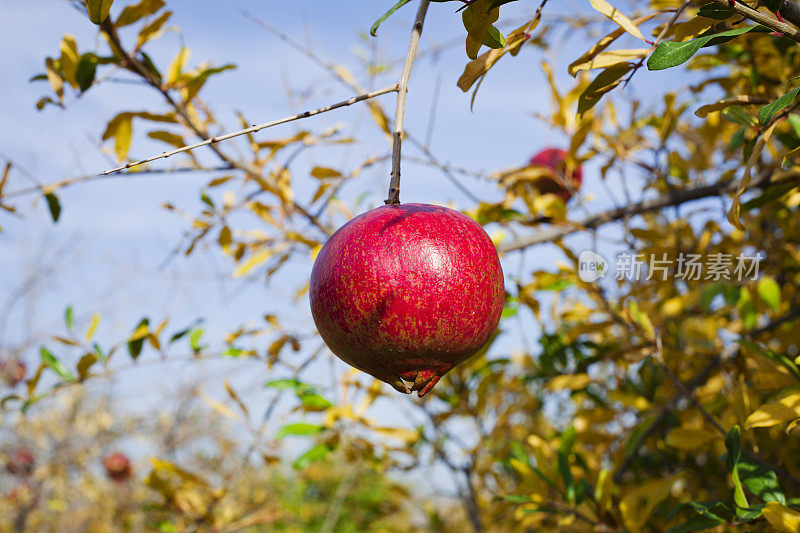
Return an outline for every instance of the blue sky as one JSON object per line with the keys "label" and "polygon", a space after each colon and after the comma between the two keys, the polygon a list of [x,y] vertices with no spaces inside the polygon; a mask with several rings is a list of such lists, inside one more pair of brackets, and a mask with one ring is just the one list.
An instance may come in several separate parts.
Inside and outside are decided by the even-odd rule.
{"label": "blue sky", "polygon": [[[19,219],[0,213],[0,347],[25,347],[24,357],[35,358],[39,344],[61,328],[63,309],[72,304],[80,330],[95,311],[103,316],[98,339],[108,342],[122,338],[144,313],[156,320],[169,316],[173,331],[203,316],[209,342],[269,312],[286,313],[286,290],[280,286],[246,285],[230,280],[230,261],[213,250],[201,250],[189,258],[178,256],[164,269],[159,267],[180,241],[186,224],[161,206],[166,201],[198,213],[202,176],[157,175],[124,179],[114,178],[69,188],[59,194],[64,210],[59,224],[52,225],[42,201],[28,197],[16,203],[24,217]],[[167,65],[183,41],[192,51],[192,62],[237,63],[238,69],[215,78],[203,93],[223,123],[236,130],[235,112],[242,111],[254,122],[268,121],[299,111],[287,97],[286,87],[308,90],[303,106],[317,107],[352,96],[321,69],[241,15],[245,8],[313,49],[325,59],[358,69],[357,51],[375,46],[382,60],[403,58],[414,8],[406,7],[382,27],[377,41],[362,36],[390,2],[359,1],[203,1],[170,1],[180,33],[168,33],[152,49],[157,62]],[[0,44],[3,79],[0,88],[0,157],[9,157],[43,182],[99,172],[114,165],[96,146],[107,121],[119,111],[163,108],[155,95],[140,87],[110,83],[74,102],[65,112],[51,107],[38,113],[33,104],[50,89],[44,84],[29,84],[29,78],[43,70],[43,57],[56,54],[63,34],[74,34],[82,51],[95,48],[94,27],[63,0],[5,0],[0,25]],[[478,171],[518,166],[544,146],[566,143],[533,116],[550,110],[550,94],[540,66],[543,55],[533,47],[500,63],[484,83],[472,113],[468,97],[454,85],[467,59],[460,45],[420,59],[411,80],[406,127],[420,138],[427,128],[436,87],[440,87],[431,147],[439,160]],[[155,365],[121,373],[111,381],[119,398],[133,408],[151,409],[182,382],[203,381],[212,396],[221,396],[225,378],[257,404],[269,398],[260,388],[271,376],[260,362],[232,361],[227,363]],[[259,134],[262,139],[287,136],[302,127],[319,131],[344,121],[363,143],[351,152],[330,153],[344,164],[356,164],[356,155],[388,153],[387,141],[373,128],[363,106],[349,108]],[[406,162],[403,174],[403,201],[448,203],[468,208],[466,199],[435,170]],[[464,35],[453,5],[432,5],[420,49]],[[368,171],[343,193],[348,199],[368,191],[368,204],[377,205],[383,199],[389,171],[385,164]],[[567,86],[566,64],[581,52],[580,43],[563,32],[565,45],[550,55],[563,88]],[[592,167],[585,174],[587,210],[599,210],[611,204]],[[378,403],[371,415],[392,421],[404,418],[398,402],[414,401],[400,395]],[[562,255],[551,246],[528,253],[525,265],[555,268]],[[651,90],[654,82],[681,85],[686,81],[642,72],[629,90]],[[483,199],[498,199],[498,190],[491,184],[465,178],[464,184]],[[508,19],[532,13],[538,3],[522,1],[505,7],[502,15]],[[311,264],[293,264],[286,283],[298,285],[309,275]],[[141,139],[133,147],[134,156],[146,156],[164,149]],[[290,311],[298,325],[311,323],[305,300]],[[19,298],[16,291],[43,265],[47,271]],[[327,363],[310,373],[317,383],[331,382]],[[503,263],[508,275],[517,271],[519,256],[512,255]],[[6,191],[30,185],[17,172]],[[317,163],[314,154],[297,162],[301,170]],[[579,10],[580,2],[565,2],[552,9]],[[392,95],[381,98],[387,112],[394,108]],[[346,370],[344,365],[332,359],[334,376]],[[537,325],[525,325],[529,338],[536,338]],[[383,80],[393,84],[396,70]]]}

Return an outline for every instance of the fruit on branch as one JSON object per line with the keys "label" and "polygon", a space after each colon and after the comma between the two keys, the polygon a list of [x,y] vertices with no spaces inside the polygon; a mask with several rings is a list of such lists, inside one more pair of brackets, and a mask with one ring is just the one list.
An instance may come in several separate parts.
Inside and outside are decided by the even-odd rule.
{"label": "fruit on branch", "polygon": [[6,461],[6,471],[14,476],[25,477],[31,475],[35,466],[35,456],[30,450],[23,448],[14,451]]}
{"label": "fruit on branch", "polygon": [[9,387],[14,387],[24,380],[27,368],[25,364],[15,358],[13,358],[6,361],[0,361],[0,380]]}
{"label": "fruit on branch", "polygon": [[103,464],[105,468],[107,476],[112,480],[116,482],[124,482],[131,478],[132,474],[132,469],[130,461],[127,456],[119,452],[115,452],[106,456],[103,460]]}
{"label": "fruit on branch", "polygon": [[567,203],[580,188],[582,183],[582,169],[580,165],[571,171],[567,167],[568,151],[556,148],[546,148],[533,156],[529,162],[529,166],[537,166],[544,167],[555,173],[555,178],[549,177],[542,177],[536,180],[535,185],[538,191],[542,194],[553,193]]}
{"label": "fruit on branch", "polygon": [[[345,362],[391,385],[400,392],[418,391],[420,397],[425,395],[448,371],[474,354],[489,340],[500,319],[505,295],[502,269],[492,241],[480,225],[462,213],[447,208],[424,204],[385,205],[360,215],[343,226],[327,241],[315,261],[310,280],[311,311],[320,334],[332,352]],[[413,383],[410,391],[404,380]]]}

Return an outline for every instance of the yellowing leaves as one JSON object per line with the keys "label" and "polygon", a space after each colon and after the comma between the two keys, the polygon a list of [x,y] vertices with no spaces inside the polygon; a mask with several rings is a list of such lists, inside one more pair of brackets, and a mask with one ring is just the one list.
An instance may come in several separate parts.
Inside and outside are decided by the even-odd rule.
{"label": "yellowing leaves", "polygon": [[574,63],[570,65],[570,74],[575,75],[580,71],[587,70],[610,67],[625,63],[631,60],[644,58],[649,53],[650,49],[621,49],[605,52],[601,52],[589,60],[581,63]]}
{"label": "yellowing leaves", "polygon": [[642,34],[636,25],[625,15],[619,11],[610,4],[604,0],[590,0],[590,3],[593,8],[617,24],[626,32],[642,41],[649,42]]}
{"label": "yellowing leaves", "polygon": [[552,390],[568,389],[573,390],[579,390],[584,388],[589,385],[592,381],[588,374],[582,373],[583,374],[565,375],[557,376],[551,379],[548,384],[548,388]]}
{"label": "yellowing leaves", "polygon": [[800,417],[800,393],[796,393],[785,397],[778,402],[763,405],[750,415],[745,422],[745,428],[771,427],[780,424],[788,422]]}
{"label": "yellowing leaves", "polygon": [[782,533],[795,533],[800,531],[800,512],[791,509],[777,502],[772,501],[767,503],[761,514],[775,530]]}
{"label": "yellowing leaves", "polygon": [[694,450],[702,447],[711,441],[720,438],[718,434],[709,430],[686,428],[674,428],[666,435],[666,442],[668,446],[684,450]]}

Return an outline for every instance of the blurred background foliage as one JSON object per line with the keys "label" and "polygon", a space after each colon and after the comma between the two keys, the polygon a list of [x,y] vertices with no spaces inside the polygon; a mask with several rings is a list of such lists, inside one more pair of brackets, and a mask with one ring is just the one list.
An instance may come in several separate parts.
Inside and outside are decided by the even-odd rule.
{"label": "blurred background foliage", "polygon": [[[91,310],[64,309],[63,325],[34,347],[0,342],[3,369],[0,520],[5,530],[38,531],[594,531],[800,530],[800,442],[794,429],[800,417],[799,171],[800,122],[794,76],[800,69],[800,49],[791,32],[795,2],[632,2],[594,0],[576,11],[539,3],[476,1],[457,14],[466,31],[465,70],[460,79],[443,80],[467,92],[493,83],[494,66],[517,62],[548,81],[552,111],[536,119],[566,142],[568,169],[584,165],[584,187],[567,195],[541,194],[536,181],[557,176],[547,169],[525,165],[484,171],[463,168],[438,160],[427,136],[408,131],[406,161],[434,169],[466,199],[457,206],[486,226],[503,257],[508,295],[500,331],[481,353],[453,371],[423,400],[409,399],[334,362],[308,320],[307,271],[326,237],[373,201],[357,178],[370,172],[385,176],[390,153],[389,115],[381,98],[364,103],[382,148],[342,167],[334,150],[363,145],[347,124],[300,123],[291,136],[250,135],[125,172],[125,178],[164,173],[197,175],[202,206],[197,212],[163,199],[186,230],[174,256],[212,249],[231,278],[280,287],[286,312],[263,314],[217,339],[199,316],[188,325],[148,313],[114,341],[100,335],[105,318]],[[178,2],[71,1],[98,33],[90,43],[66,35],[34,80],[43,113],[70,106],[106,83],[133,83],[157,98],[140,102],[121,101],[98,136],[112,166],[156,153],[252,124],[257,110],[243,110],[236,124],[221,120],[202,90],[236,66],[193,59],[183,40],[166,63],[147,52],[167,31]],[[146,365],[165,373],[173,363],[240,365],[270,396],[257,401],[215,372],[142,410],[117,398],[109,384]],[[8,158],[0,182],[1,217],[26,216],[32,197],[59,223],[63,190],[107,179],[89,172],[26,186],[25,170]],[[367,53],[357,73],[332,62],[261,19],[262,28],[318,66],[329,82],[355,95],[398,77],[398,64]],[[650,266],[639,280],[610,275],[598,282],[583,282],[579,274],[582,250],[663,258],[671,264],[663,276]],[[761,256],[758,272],[742,277],[705,274],[698,279],[682,278],[675,265],[688,253],[736,265],[739,258]],[[567,86],[552,59],[565,33],[579,35],[583,47],[571,61]],[[648,68],[687,83],[637,86],[636,79]],[[222,388],[223,397],[205,393],[209,381]],[[314,154],[314,164],[298,166],[307,154]],[[522,20],[502,18],[513,7]],[[454,10],[459,1],[431,7]],[[473,193],[489,184],[492,195]]]}

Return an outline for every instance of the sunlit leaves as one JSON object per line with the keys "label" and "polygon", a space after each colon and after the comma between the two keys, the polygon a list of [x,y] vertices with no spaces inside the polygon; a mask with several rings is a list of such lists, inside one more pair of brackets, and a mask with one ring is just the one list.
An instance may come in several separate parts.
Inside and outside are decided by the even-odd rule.
{"label": "sunlit leaves", "polygon": [[590,0],[590,3],[593,8],[619,25],[622,29],[631,35],[643,41],[647,41],[642,34],[637,25],[632,22],[628,17],[604,0]]}
{"label": "sunlit leaves", "polygon": [[42,364],[49,368],[65,380],[68,381],[73,381],[75,378],[73,374],[69,371],[62,361],[58,359],[55,355],[43,346],[40,350],[40,357]]}
{"label": "sunlit leaves", "polygon": [[751,32],[768,32],[770,29],[757,25],[739,28],[701,37],[684,42],[662,41],[647,61],[647,65],[650,70],[662,70],[683,64],[698,52],[701,48],[725,43],[741,35]]}
{"label": "sunlit leaves", "polygon": [[164,0],[142,0],[139,2],[132,5],[126,6],[120,14],[115,23],[117,27],[122,27],[133,24],[145,17],[153,14],[160,10],[165,4]]}
{"label": "sunlit leaves", "polygon": [[784,109],[792,103],[800,92],[800,85],[794,89],[783,95],[773,102],[761,108],[758,114],[759,123],[763,125],[767,124],[772,118],[774,114]]}
{"label": "sunlit leaves", "polygon": [[505,44],[505,40],[498,42],[498,34],[502,40],[501,34],[495,30],[492,34],[490,30],[499,17],[499,8],[492,8],[493,0],[474,0],[462,13],[462,20],[467,31],[466,48],[467,56],[471,59],[476,59],[480,48],[485,44],[493,48],[502,48]]}
{"label": "sunlit leaves", "polygon": [[87,0],[86,3],[87,10],[90,20],[95,24],[101,24],[108,18],[111,6],[112,6],[113,0]]}

